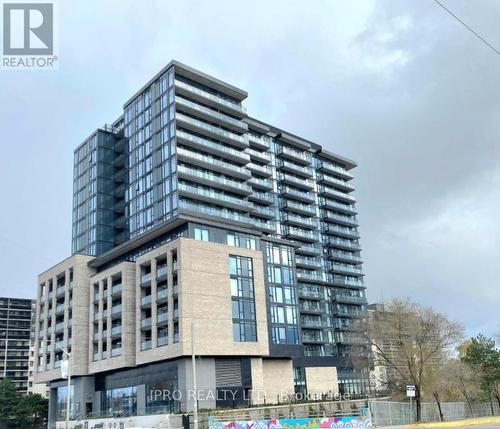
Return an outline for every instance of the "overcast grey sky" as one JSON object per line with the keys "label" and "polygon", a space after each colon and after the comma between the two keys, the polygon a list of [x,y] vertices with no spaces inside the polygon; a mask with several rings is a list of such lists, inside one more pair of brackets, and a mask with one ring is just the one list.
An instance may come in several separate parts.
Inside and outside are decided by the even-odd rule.
{"label": "overcast grey sky", "polygon": [[[60,66],[58,71],[0,71],[0,95],[2,102],[0,176],[2,187],[2,209],[0,213],[0,295],[31,297],[35,295],[36,275],[70,254],[73,149],[97,127],[112,121],[120,114],[122,103],[171,59],[176,59],[249,91],[246,105],[250,114],[314,141],[335,152],[358,161],[356,183],[368,295],[371,302],[398,296],[410,296],[465,323],[470,334],[500,332],[500,96],[500,59],[431,0],[267,1],[82,1],[59,1]],[[496,0],[443,0],[451,9],[496,46],[500,47],[500,3]]]}

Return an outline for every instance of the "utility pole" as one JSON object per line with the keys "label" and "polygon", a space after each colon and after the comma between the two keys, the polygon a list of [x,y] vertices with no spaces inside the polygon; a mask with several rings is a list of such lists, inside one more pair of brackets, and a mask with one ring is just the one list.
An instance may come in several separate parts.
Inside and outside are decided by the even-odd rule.
{"label": "utility pole", "polygon": [[194,323],[192,320],[191,325],[191,336],[192,356],[192,360],[193,382],[193,388],[195,399],[194,398],[193,417],[193,429],[198,429],[198,406],[197,391],[196,368],[195,350],[194,331]]}

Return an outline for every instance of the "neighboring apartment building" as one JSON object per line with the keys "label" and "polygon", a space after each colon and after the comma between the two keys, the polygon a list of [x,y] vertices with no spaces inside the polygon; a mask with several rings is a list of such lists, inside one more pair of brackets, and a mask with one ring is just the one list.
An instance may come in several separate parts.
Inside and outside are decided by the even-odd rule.
{"label": "neighboring apartment building", "polygon": [[29,361],[31,323],[34,301],[29,299],[10,298],[6,297],[0,297],[0,378],[8,378],[14,382],[18,391],[24,394],[28,393]]}
{"label": "neighboring apartment building", "polygon": [[365,316],[366,302],[351,171],[356,164],[309,141],[248,116],[242,104],[248,93],[173,60],[124,104],[124,114],[110,126],[96,130],[75,151],[72,256],[39,276],[36,333],[36,381],[51,383],[51,418],[62,417],[66,387],[59,370],[64,348],[71,349],[76,414],[118,409],[126,413],[166,406],[189,410],[191,401],[158,401],[147,394],[155,388],[175,388],[185,392],[191,387],[191,324],[195,333],[195,353],[200,356],[198,388],[222,391],[229,386],[239,394],[229,402],[220,397],[199,402],[204,408],[246,402],[249,391],[266,390],[266,402],[276,402],[279,392],[319,392],[338,391],[361,395],[368,386],[368,346],[349,338],[350,325]]}

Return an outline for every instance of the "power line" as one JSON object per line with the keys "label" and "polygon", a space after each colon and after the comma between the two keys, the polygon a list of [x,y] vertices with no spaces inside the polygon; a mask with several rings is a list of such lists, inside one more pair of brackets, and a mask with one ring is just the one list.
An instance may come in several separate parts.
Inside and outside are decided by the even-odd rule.
{"label": "power line", "polygon": [[487,46],[492,50],[498,55],[500,55],[500,51],[492,45],[462,20],[449,9],[439,1],[438,0],[434,0],[435,4],[436,3],[446,11],[459,22],[471,32],[478,38]]}

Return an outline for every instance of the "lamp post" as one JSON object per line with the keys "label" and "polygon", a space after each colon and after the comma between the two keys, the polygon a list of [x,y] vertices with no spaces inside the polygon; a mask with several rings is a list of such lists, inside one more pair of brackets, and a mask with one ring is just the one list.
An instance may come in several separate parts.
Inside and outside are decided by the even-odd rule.
{"label": "lamp post", "polygon": [[[66,361],[67,365],[66,372],[61,365],[61,374],[63,378],[67,378],[68,381],[67,386],[66,419],[66,429],[69,429],[70,406],[71,402],[71,367],[70,362],[71,354],[65,349],[58,346],[58,347],[67,357]],[[63,363],[64,365],[64,360]]]}
{"label": "lamp post", "polygon": [[194,339],[194,323],[192,320],[191,325],[191,337],[192,355],[192,359],[193,381],[193,389],[195,397],[193,409],[193,428],[198,429],[198,404],[197,391],[196,368],[196,364],[194,344],[195,344]]}

